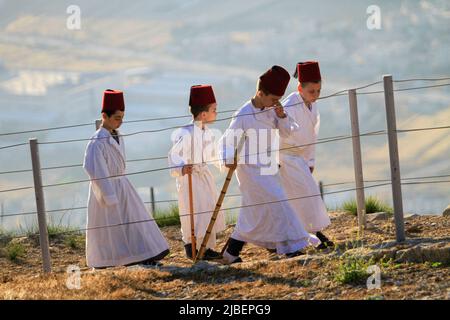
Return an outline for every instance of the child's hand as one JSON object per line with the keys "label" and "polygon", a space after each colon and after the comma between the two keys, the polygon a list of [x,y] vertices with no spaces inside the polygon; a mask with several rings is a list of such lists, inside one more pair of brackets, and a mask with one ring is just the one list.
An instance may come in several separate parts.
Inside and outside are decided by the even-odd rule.
{"label": "child's hand", "polygon": [[189,165],[187,165],[183,166],[182,171],[182,175],[184,176],[186,174],[192,174],[193,172],[193,165],[191,164]]}
{"label": "child's hand", "polygon": [[287,115],[286,114],[284,111],[283,107],[279,101],[274,105],[274,109],[276,114],[279,118],[286,118]]}

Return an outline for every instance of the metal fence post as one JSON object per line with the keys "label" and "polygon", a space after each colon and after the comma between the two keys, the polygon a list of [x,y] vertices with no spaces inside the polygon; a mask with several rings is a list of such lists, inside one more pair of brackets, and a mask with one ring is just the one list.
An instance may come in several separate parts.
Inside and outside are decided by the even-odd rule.
{"label": "metal fence post", "polygon": [[40,245],[42,254],[43,262],[43,269],[45,273],[51,273],[51,266],[48,233],[46,220],[45,203],[43,190],[42,185],[41,171],[39,155],[38,142],[36,138],[29,139],[30,145],[34,184],[36,203],[37,212],[39,229],[39,233]]}
{"label": "metal fence post", "polygon": [[352,137],[354,170],[356,186],[356,195],[358,223],[360,232],[362,232],[363,228],[366,227],[365,205],[364,182],[362,164],[362,159],[361,152],[359,123],[357,105],[356,89],[352,89],[348,91],[350,111]]}
{"label": "metal fence post", "polygon": [[391,174],[393,203],[394,205],[394,215],[396,231],[396,236],[397,242],[405,241],[404,222],[401,187],[400,168],[397,138],[395,108],[392,75],[384,75],[383,77],[387,125]]}

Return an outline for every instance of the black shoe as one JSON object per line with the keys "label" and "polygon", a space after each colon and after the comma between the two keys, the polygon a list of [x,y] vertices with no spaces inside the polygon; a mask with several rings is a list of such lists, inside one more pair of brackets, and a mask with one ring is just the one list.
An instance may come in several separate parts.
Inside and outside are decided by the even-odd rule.
{"label": "black shoe", "polygon": [[237,258],[232,262],[230,264],[240,263],[244,261],[239,257]]}
{"label": "black shoe", "polygon": [[277,252],[276,249],[274,249],[266,248],[267,251],[272,254]]}
{"label": "black shoe", "polygon": [[141,263],[139,263],[145,266],[154,266],[159,267],[163,265],[161,262],[153,260],[154,259],[150,259],[145,261]]}
{"label": "black shoe", "polygon": [[334,247],[334,243],[327,237],[322,233],[321,232],[317,232],[316,235],[319,239],[321,242],[322,243],[318,246],[316,248],[320,250],[332,247]]}
{"label": "black shoe", "polygon": [[[190,244],[185,244],[184,246],[187,258],[188,258],[192,260],[193,260],[192,251],[192,244],[188,243]],[[197,252],[195,254],[197,255],[198,250],[194,250]]]}
{"label": "black shoe", "polygon": [[210,260],[221,259],[222,257],[223,256],[219,253],[213,250],[208,248],[204,253],[203,258],[205,260]]}
{"label": "black shoe", "polygon": [[292,258],[298,256],[303,255],[306,253],[301,250],[299,250],[291,253],[286,254],[287,259],[288,258]]}

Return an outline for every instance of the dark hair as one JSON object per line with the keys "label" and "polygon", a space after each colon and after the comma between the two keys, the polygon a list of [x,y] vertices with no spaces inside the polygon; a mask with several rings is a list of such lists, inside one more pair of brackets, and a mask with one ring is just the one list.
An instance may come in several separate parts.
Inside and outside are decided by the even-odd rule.
{"label": "dark hair", "polygon": [[258,78],[257,87],[257,91],[262,91],[266,96],[270,94],[270,92],[262,85],[262,81],[259,79]]}
{"label": "dark hair", "polygon": [[100,112],[103,113],[107,115],[109,119],[112,115],[113,115],[118,111],[122,111],[120,110],[113,110],[115,111],[110,110],[107,110]]}
{"label": "dark hair", "polygon": [[190,106],[190,111],[194,118],[195,118],[202,112],[208,112],[211,104],[207,104],[209,105],[199,106]]}
{"label": "dark hair", "polygon": [[321,80],[317,80],[319,81],[314,81],[302,82],[300,83],[302,88],[305,88],[307,84],[312,83],[318,84],[321,83]]}
{"label": "dark hair", "polygon": [[109,119],[115,112],[116,111],[112,112],[112,110],[105,110],[107,111],[102,111],[102,113],[106,114],[108,117]]}

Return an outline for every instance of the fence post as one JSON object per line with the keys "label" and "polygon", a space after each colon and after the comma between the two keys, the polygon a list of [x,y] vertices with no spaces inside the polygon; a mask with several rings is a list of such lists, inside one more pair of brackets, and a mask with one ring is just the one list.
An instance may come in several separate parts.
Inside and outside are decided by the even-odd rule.
{"label": "fence post", "polygon": [[319,187],[320,193],[322,200],[324,199],[323,192],[323,182],[321,181],[319,181]]}
{"label": "fence post", "polygon": [[43,262],[43,269],[45,273],[51,273],[51,265],[49,247],[49,243],[47,226],[46,219],[45,202],[42,184],[41,171],[39,155],[38,142],[36,138],[29,139],[31,155],[33,174],[36,203],[38,219],[39,233],[40,245],[42,254]]}
{"label": "fence post", "polygon": [[363,173],[361,152],[359,122],[357,106],[357,98],[355,88],[348,91],[350,111],[353,151],[354,172],[355,176],[356,188],[357,212],[359,229],[361,234],[366,225],[365,206],[364,182]]}
{"label": "fence post", "polygon": [[96,120],[95,123],[96,129],[97,131],[100,127],[102,123],[102,120]]}
{"label": "fence post", "polygon": [[392,192],[394,208],[394,215],[396,230],[396,236],[397,242],[405,241],[404,222],[401,187],[400,168],[397,138],[395,108],[392,75],[383,75],[386,114],[388,134],[388,136],[390,163],[391,172]]}
{"label": "fence post", "polygon": [[0,226],[3,226],[3,222],[4,210],[4,204],[5,203],[1,202],[1,206],[0,219]]}
{"label": "fence post", "polygon": [[150,193],[151,209],[152,211],[151,212],[153,216],[155,213],[155,205],[154,188],[152,187],[150,187]]}

